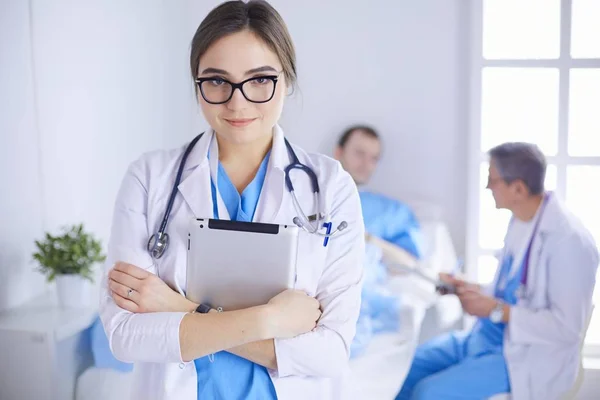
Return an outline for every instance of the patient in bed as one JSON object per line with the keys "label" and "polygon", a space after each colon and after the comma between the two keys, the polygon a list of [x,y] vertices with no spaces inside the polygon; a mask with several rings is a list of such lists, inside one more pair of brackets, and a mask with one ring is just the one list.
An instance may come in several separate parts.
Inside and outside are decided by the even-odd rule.
{"label": "patient in bed", "polygon": [[420,226],[412,210],[404,203],[364,189],[375,169],[379,160],[381,151],[381,141],[379,136],[373,128],[367,126],[357,125],[349,128],[342,134],[338,141],[334,156],[352,177],[359,189],[365,227],[367,234],[367,241],[382,249],[387,262],[407,264],[412,267],[423,255],[423,238]]}

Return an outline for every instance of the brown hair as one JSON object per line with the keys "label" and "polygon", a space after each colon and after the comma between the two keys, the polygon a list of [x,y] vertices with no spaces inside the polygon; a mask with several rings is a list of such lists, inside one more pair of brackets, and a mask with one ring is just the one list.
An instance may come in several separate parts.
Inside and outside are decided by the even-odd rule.
{"label": "brown hair", "polygon": [[213,9],[200,24],[192,40],[191,46],[190,65],[193,79],[197,79],[200,59],[213,43],[225,36],[248,29],[264,41],[277,55],[282,65],[287,84],[294,86],[297,78],[295,49],[285,23],[278,12],[265,0],[252,0],[246,3],[242,1],[227,1]]}
{"label": "brown hair", "polygon": [[346,129],[342,134],[338,140],[338,147],[343,148],[354,133],[359,131],[364,133],[371,137],[380,140],[379,136],[375,129],[369,126],[365,125],[355,125]]}

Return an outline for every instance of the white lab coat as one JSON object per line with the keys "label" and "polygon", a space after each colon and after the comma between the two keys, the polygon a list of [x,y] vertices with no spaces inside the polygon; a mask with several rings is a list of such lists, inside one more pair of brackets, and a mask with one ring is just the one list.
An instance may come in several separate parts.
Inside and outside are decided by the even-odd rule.
{"label": "white lab coat", "polygon": [[[300,161],[313,169],[319,179],[321,207],[335,228],[344,219],[349,227],[330,239],[327,247],[323,247],[323,237],[300,232],[296,287],[319,299],[323,310],[322,318],[314,331],[291,339],[275,340],[278,371],[269,371],[279,399],[333,399],[340,390],[341,376],[347,372],[350,346],[353,339],[360,307],[364,245],[364,228],[359,197],[355,184],[337,161],[323,155],[309,154],[294,146]],[[116,261],[124,261],[150,270],[182,294],[186,288],[186,248],[189,219],[214,216],[211,196],[210,169],[207,154],[213,134],[210,130],[199,141],[189,156],[169,220],[170,247],[159,261],[152,260],[145,248],[148,238],[160,225],[184,147],[171,151],[158,151],[146,154],[130,165],[117,197],[108,253],[107,272]],[[120,308],[112,301],[105,280],[102,286],[100,313],[113,353],[119,360],[135,363],[133,399],[160,399],[197,400],[197,378],[194,362],[183,363],[180,355],[179,326],[185,312],[134,314]],[[268,168],[254,221],[289,224],[296,215],[291,196],[284,186],[284,169],[290,162],[282,130],[276,125]],[[295,170],[290,174],[298,200],[308,216],[315,213],[314,197],[307,174]],[[219,199],[219,215],[228,215],[223,202]]]}
{"label": "white lab coat", "polygon": [[[504,354],[508,368],[511,387],[511,396],[513,400],[557,399],[571,388],[575,381],[579,368],[581,343],[591,309],[596,273],[599,262],[598,251],[594,240],[578,219],[569,212],[555,195],[551,195],[541,218],[532,247],[528,274],[526,295],[510,308],[510,318],[504,337]],[[491,288],[497,283],[497,275]],[[503,250],[498,257],[503,258]]]}

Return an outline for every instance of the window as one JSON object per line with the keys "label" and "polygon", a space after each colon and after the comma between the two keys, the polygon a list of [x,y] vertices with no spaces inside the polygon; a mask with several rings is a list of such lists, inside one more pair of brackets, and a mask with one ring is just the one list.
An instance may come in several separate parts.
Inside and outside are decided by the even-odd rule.
{"label": "window", "polygon": [[[496,209],[492,196],[486,189],[488,164],[485,152],[499,143],[510,141],[526,141],[538,144],[547,157],[549,164],[546,179],[546,187],[564,200],[569,208],[581,219],[600,245],[600,117],[600,23],[600,0],[483,0],[472,3],[472,36],[473,40],[471,88],[471,124],[469,188],[469,209],[467,261],[467,272],[471,278],[481,283],[492,282],[498,264],[494,254],[501,247],[511,212]],[[600,274],[594,297],[596,308],[586,339],[586,353],[600,355]]]}

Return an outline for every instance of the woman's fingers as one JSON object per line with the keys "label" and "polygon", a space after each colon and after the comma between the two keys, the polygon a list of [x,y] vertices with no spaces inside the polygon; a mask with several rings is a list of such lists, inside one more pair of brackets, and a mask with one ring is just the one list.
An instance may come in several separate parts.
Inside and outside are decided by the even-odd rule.
{"label": "woman's fingers", "polygon": [[151,273],[141,268],[134,265],[122,262],[117,262],[113,268],[113,269],[134,277],[138,279],[143,279],[147,278]]}
{"label": "woman's fingers", "polygon": [[109,272],[109,278],[114,281],[128,287],[139,291],[142,281],[139,279],[133,276],[115,269],[114,269]]}
{"label": "woman's fingers", "polygon": [[130,300],[121,296],[117,293],[113,291],[112,292],[112,297],[116,304],[121,308],[130,312],[137,313],[139,309],[139,307],[137,304]]}
{"label": "woman's fingers", "polygon": [[111,279],[109,281],[109,286],[111,290],[120,296],[133,302],[136,303],[139,301],[139,293],[131,288]]}

